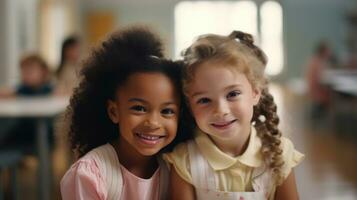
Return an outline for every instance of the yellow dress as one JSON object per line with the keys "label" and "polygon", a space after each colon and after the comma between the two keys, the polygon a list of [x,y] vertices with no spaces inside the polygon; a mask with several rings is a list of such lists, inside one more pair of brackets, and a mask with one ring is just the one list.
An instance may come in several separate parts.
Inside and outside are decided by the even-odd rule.
{"label": "yellow dress", "polygon": [[[248,146],[246,150],[242,155],[235,157],[226,154],[217,147],[206,134],[200,131],[197,131],[195,139],[195,143],[202,154],[214,171],[217,190],[229,192],[236,192],[253,191],[252,178],[254,169],[264,166],[263,157],[260,151],[261,145],[261,139],[258,137],[254,128],[252,128]],[[187,143],[182,143],[177,146],[174,151],[163,155],[165,161],[173,165],[179,176],[187,182],[193,185],[190,167],[189,154]],[[304,155],[294,149],[292,142],[288,139],[282,136],[281,141],[281,145],[283,152],[282,156],[284,161],[284,165],[282,168],[282,172],[285,179],[290,173],[292,168],[299,164],[303,160]],[[269,193],[270,199],[274,198],[276,186],[274,186]],[[271,181],[276,183],[276,180]]]}

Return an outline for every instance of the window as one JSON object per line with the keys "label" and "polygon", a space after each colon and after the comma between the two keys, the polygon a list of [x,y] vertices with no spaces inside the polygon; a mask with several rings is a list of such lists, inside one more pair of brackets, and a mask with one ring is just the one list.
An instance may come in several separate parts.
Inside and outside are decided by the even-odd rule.
{"label": "window", "polygon": [[271,75],[275,75],[279,74],[282,70],[283,66],[283,52],[282,19],[282,10],[281,5],[274,1],[267,1],[262,4],[260,13],[261,19],[261,46],[264,51],[268,57],[268,64],[266,70],[267,74]]}
{"label": "window", "polygon": [[[189,1],[179,2],[175,8],[175,56],[177,59],[180,55],[181,51],[188,47],[198,35],[210,33],[226,35],[230,33],[233,30],[240,30],[252,34],[258,45],[262,47],[269,57],[269,63],[267,67],[267,73],[270,75],[276,75],[282,70],[283,62],[282,24],[282,10],[279,4],[273,1],[268,1],[263,4],[260,9],[260,24],[258,24],[258,9],[256,3],[250,0],[243,0],[238,2],[228,1]],[[262,34],[259,33],[258,28],[259,26],[260,28]]]}

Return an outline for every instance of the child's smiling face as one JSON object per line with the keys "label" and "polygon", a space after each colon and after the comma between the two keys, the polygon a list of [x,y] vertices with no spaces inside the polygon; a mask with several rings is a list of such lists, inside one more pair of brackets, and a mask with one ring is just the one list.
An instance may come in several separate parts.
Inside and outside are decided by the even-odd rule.
{"label": "child's smiling face", "polygon": [[131,148],[142,155],[149,156],[154,155],[171,142],[175,138],[178,125],[179,111],[180,101],[178,91],[176,91],[174,83],[168,77],[161,73],[157,72],[144,72],[132,74],[124,84],[118,88],[115,101],[109,101],[108,106],[108,113],[111,119],[114,123],[118,123],[120,132],[119,144]]}
{"label": "child's smiling face", "polygon": [[21,65],[21,75],[22,83],[27,86],[34,88],[39,87],[45,83],[47,79],[48,73],[47,69],[43,69],[45,68],[39,63],[34,61],[29,61]]}
{"label": "child's smiling face", "polygon": [[252,87],[245,74],[234,70],[233,67],[227,66],[223,66],[218,62],[213,63],[204,63],[196,68],[192,82],[188,85],[187,92],[188,97],[191,110],[198,126],[201,130],[209,135],[214,141],[222,143],[227,143],[227,141],[235,141],[246,138],[249,134],[253,112],[253,106],[258,103],[260,96],[260,92]]}

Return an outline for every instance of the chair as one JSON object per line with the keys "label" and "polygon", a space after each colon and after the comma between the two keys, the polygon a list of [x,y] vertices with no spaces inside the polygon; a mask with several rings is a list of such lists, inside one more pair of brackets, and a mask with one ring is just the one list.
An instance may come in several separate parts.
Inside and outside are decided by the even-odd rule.
{"label": "chair", "polygon": [[4,193],[3,189],[4,187],[1,179],[3,172],[6,168],[10,170],[11,178],[11,184],[12,196],[15,200],[19,199],[18,194],[17,182],[16,173],[16,169],[17,165],[21,160],[23,157],[22,153],[18,150],[8,149],[1,149],[0,152],[0,200],[4,200]]}

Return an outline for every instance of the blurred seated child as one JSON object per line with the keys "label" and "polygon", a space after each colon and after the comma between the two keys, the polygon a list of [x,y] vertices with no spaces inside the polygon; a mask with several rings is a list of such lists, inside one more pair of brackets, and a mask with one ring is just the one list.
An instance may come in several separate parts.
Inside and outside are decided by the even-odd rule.
{"label": "blurred seated child", "polygon": [[[39,55],[35,54],[31,54],[23,57],[20,61],[20,69],[21,81],[18,86],[14,89],[3,90],[1,97],[31,97],[49,95],[52,93],[53,87],[50,81],[50,73],[49,68],[46,62]],[[29,149],[32,153],[33,148],[32,148],[36,141],[36,119],[29,117],[21,117],[23,118],[9,119],[0,118],[0,124],[4,127],[2,130],[3,133],[0,133],[3,137],[0,137],[0,145],[3,147],[20,147],[27,152]],[[53,130],[52,126],[53,119],[48,119],[48,127],[50,132],[49,137],[50,135],[52,141]]]}
{"label": "blurred seated child", "polygon": [[0,91],[0,97],[2,98],[20,96],[29,96],[48,95],[52,93],[53,87],[50,82],[50,77],[49,68],[45,61],[39,56],[35,54],[31,54],[23,57],[20,62],[20,70],[21,80],[19,85],[15,89],[7,88],[2,88]]}
{"label": "blurred seated child", "polygon": [[37,55],[33,54],[25,57],[21,60],[20,64],[21,72],[21,81],[20,85],[16,88],[16,96],[31,96],[48,95],[52,93],[53,87],[50,82],[50,77],[49,68],[45,61],[41,57]]}

